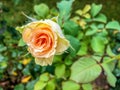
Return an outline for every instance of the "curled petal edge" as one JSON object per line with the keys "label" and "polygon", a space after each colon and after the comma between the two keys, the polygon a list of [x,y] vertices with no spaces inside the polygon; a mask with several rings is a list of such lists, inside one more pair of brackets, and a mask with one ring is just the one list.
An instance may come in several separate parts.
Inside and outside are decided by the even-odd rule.
{"label": "curled petal edge", "polygon": [[35,58],[35,63],[40,65],[43,66],[51,65],[53,60],[53,57],[55,56],[52,56],[48,58]]}

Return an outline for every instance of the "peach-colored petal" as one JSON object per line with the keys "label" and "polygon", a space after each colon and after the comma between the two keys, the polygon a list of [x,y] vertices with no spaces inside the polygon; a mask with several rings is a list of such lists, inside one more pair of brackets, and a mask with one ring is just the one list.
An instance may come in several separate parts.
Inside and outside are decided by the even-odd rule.
{"label": "peach-colored petal", "polygon": [[56,49],[56,54],[60,54],[64,52],[66,50],[67,50],[70,45],[69,41],[67,39],[59,37],[58,40],[57,46]]}
{"label": "peach-colored petal", "polygon": [[43,66],[51,65],[53,60],[53,57],[55,56],[50,56],[52,57],[44,58],[35,58],[35,63],[40,65]]}
{"label": "peach-colored petal", "polygon": [[31,29],[28,28],[24,30],[22,34],[22,35],[24,42],[28,43],[29,41],[30,36],[31,32]]}
{"label": "peach-colored petal", "polygon": [[61,37],[65,37],[64,36],[60,27],[58,24],[50,20],[45,20],[44,22],[50,25],[51,26],[53,31],[57,33],[59,33],[57,34]]}

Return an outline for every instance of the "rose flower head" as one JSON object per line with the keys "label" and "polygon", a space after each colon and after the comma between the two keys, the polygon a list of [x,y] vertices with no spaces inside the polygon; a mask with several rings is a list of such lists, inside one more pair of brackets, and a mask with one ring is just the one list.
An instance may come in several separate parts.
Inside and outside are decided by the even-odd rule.
{"label": "rose flower head", "polygon": [[29,23],[21,28],[23,28],[22,36],[23,40],[28,46],[28,51],[33,55],[31,56],[35,57],[35,60],[36,64],[38,64],[42,66],[51,65],[53,60],[54,55],[60,54],[64,52],[69,46],[69,42],[64,36],[60,27],[57,23],[50,20],[39,20],[41,21],[36,21]]}

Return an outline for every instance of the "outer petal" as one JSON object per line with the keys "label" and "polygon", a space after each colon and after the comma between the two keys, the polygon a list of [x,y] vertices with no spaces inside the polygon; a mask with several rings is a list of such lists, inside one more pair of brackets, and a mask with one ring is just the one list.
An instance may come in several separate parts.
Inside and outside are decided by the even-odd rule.
{"label": "outer petal", "polygon": [[52,56],[48,58],[35,58],[35,63],[40,65],[43,66],[51,65],[53,60],[53,57],[55,56]]}
{"label": "outer petal", "polygon": [[45,20],[45,22],[51,26],[53,31],[57,33],[60,37],[64,38],[64,36],[61,29],[59,25],[51,20]]}
{"label": "outer petal", "polygon": [[24,42],[28,43],[29,41],[30,36],[31,32],[31,29],[28,29],[28,28],[24,30],[22,34],[22,35]]}
{"label": "outer petal", "polygon": [[59,36],[57,45],[56,50],[56,54],[61,54],[62,53],[66,50],[67,50],[70,45],[68,40],[64,38],[60,38]]}

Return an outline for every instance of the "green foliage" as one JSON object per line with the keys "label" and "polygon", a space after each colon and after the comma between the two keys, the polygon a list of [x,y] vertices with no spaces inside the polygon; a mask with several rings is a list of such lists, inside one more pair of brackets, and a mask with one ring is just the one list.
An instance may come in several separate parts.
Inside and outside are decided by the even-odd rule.
{"label": "green foliage", "polygon": [[65,81],[67,82],[63,82],[62,85],[62,90],[80,90],[80,86],[76,83],[72,81]]}
{"label": "green foliage", "polygon": [[97,5],[93,3],[91,9],[91,14],[93,17],[97,15],[100,11],[102,9],[102,5]]}
{"label": "green foliage", "polygon": [[96,79],[100,74],[102,70],[101,68],[96,62],[93,58],[89,57],[83,57],[85,58],[81,58],[72,65],[71,70],[71,75],[70,79],[71,79],[77,82],[78,83],[87,83],[92,81]]}
{"label": "green foliage", "polygon": [[119,22],[115,21],[110,21],[112,22],[108,22],[108,24],[106,26],[107,29],[115,29],[120,30],[120,26]]}
{"label": "green foliage", "polygon": [[83,90],[93,90],[93,89],[92,85],[88,83],[89,84],[83,84],[82,86]]}
{"label": "green foliage", "polygon": [[[68,50],[70,54],[70,55],[74,57],[79,49],[80,47],[80,43],[78,39],[70,35],[66,35],[66,37],[70,42],[71,45],[69,49]],[[74,42],[74,43],[73,44],[73,42]]]}
{"label": "green foliage", "polygon": [[60,13],[59,14],[59,19],[58,20],[60,25],[61,25],[66,21],[68,20],[71,14],[70,12],[72,8],[72,4],[74,0],[68,0],[70,1],[64,0],[62,1],[58,3],[57,2],[57,6],[58,8]]}
{"label": "green foliage", "polygon": [[48,14],[49,12],[49,8],[46,4],[42,3],[43,4],[36,5],[34,6],[34,10],[38,16],[42,17],[40,18],[45,18]]}
{"label": "green foliage", "polygon": [[116,80],[117,80],[115,76],[114,76],[110,70],[110,68],[106,65],[108,64],[103,64],[102,67],[103,65],[103,69],[104,69],[107,76],[107,80],[110,85],[114,87],[115,87]]}
{"label": "green foliage", "polygon": [[18,46],[22,46],[26,45],[22,38],[19,40]]}
{"label": "green foliage", "polygon": [[26,86],[26,89],[29,90],[34,90],[34,86],[36,82],[36,80],[34,80],[29,82],[28,82]]}
{"label": "green foliage", "polygon": [[48,81],[46,88],[46,90],[55,90],[56,86],[55,81],[53,78],[52,80]]}
{"label": "green foliage", "polygon": [[[112,20],[114,21],[109,21],[108,17],[104,14],[100,12],[102,8],[102,5],[93,3],[92,5],[86,5],[83,9],[73,10],[72,12],[72,7],[74,0],[63,0],[57,3],[57,8],[52,6],[52,3],[50,8],[44,3],[38,3],[33,7],[34,12],[31,12],[30,16],[39,19],[46,19],[48,18],[60,24],[61,27],[65,36],[70,42],[70,46],[66,52],[59,56],[55,56],[52,65],[43,67],[36,65],[34,61],[32,56],[28,53],[25,44],[21,38],[21,35],[12,27],[8,25],[13,21],[6,19],[7,23],[3,21],[0,21],[0,83],[1,85],[0,90],[14,90],[70,90],[93,90],[94,86],[98,88],[96,90],[106,89],[103,87],[108,87],[108,89],[115,87],[110,90],[119,90],[120,78],[119,80],[120,74],[120,61],[116,61],[120,59],[119,53],[120,55],[120,38],[119,40],[120,35],[119,31],[120,29],[120,25],[118,21]],[[13,0],[14,4],[19,6],[22,0]],[[99,81],[100,85],[97,82],[97,80],[103,79],[101,76],[105,77],[104,80],[107,84],[105,84]],[[15,28],[21,33],[23,32],[24,26],[22,27]],[[0,3],[0,15],[2,10],[4,12],[2,8],[4,3]],[[21,25],[24,21],[20,18],[22,22],[18,22],[16,19],[16,24]],[[8,85],[2,85],[1,82],[8,82]],[[28,9],[24,13],[30,13]],[[23,80],[26,81],[27,82],[23,82]],[[58,7],[59,13],[57,10]],[[33,2],[37,2],[36,0]],[[6,18],[5,16],[4,14],[4,18]],[[28,4],[25,5],[28,6]],[[30,77],[30,79],[27,78]]]}
{"label": "green foliage", "polygon": [[98,52],[103,53],[104,51],[105,45],[105,41],[102,37],[98,36],[94,36],[91,41],[91,46],[94,51],[95,52],[100,53]]}
{"label": "green foliage", "polygon": [[107,22],[107,17],[103,14],[99,14],[98,16],[93,19],[95,21],[105,23]]}
{"label": "green foliage", "polygon": [[79,50],[77,54],[78,55],[82,56],[87,54],[88,47],[86,46],[88,45],[86,41],[82,42],[81,41],[81,45]]}
{"label": "green foliage", "polygon": [[72,21],[66,21],[63,26],[64,30],[64,33],[67,34],[74,36],[77,36],[78,32],[80,28],[81,27],[74,22]]}
{"label": "green foliage", "polygon": [[19,84],[15,86],[14,90],[24,90],[24,85],[23,84]]}
{"label": "green foliage", "polygon": [[35,90],[42,90],[47,84],[48,83],[41,81],[39,81],[35,84],[34,89]]}
{"label": "green foliage", "polygon": [[65,65],[64,64],[60,64],[56,66],[55,70],[55,74],[57,78],[60,78],[64,76],[65,72]]}

